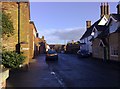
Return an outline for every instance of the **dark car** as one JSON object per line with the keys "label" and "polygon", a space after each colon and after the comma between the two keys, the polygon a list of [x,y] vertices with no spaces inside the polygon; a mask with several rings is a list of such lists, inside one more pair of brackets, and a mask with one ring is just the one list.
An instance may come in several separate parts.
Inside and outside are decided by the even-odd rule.
{"label": "dark car", "polygon": [[48,52],[46,54],[46,60],[49,60],[47,61],[52,60],[58,60],[58,55],[56,51],[52,49],[48,50]]}
{"label": "dark car", "polygon": [[89,51],[87,50],[79,50],[77,53],[78,57],[89,57],[90,55]]}

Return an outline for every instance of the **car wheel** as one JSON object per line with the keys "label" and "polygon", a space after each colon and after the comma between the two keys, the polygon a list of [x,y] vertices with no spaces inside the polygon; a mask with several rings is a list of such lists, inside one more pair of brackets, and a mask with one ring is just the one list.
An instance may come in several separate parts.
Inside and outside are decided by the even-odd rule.
{"label": "car wheel", "polygon": [[46,56],[46,61],[48,61],[48,58]]}

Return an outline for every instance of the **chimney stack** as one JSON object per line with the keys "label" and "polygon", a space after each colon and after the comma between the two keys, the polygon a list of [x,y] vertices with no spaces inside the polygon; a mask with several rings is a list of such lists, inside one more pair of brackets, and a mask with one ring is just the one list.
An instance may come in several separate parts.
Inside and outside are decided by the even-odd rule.
{"label": "chimney stack", "polygon": [[107,1],[107,15],[109,15],[109,6]]}
{"label": "chimney stack", "polygon": [[120,14],[120,2],[119,0],[117,7],[117,14]]}
{"label": "chimney stack", "polygon": [[105,2],[104,5],[104,15],[107,15],[107,6]]}
{"label": "chimney stack", "polygon": [[91,26],[91,21],[86,21],[86,28],[92,27]]}
{"label": "chimney stack", "polygon": [[100,7],[101,9],[101,13],[100,17],[104,16],[105,15],[109,15],[109,7],[108,3],[104,3],[104,5],[102,2]]}
{"label": "chimney stack", "polygon": [[38,38],[39,37],[39,33],[36,33],[36,37]]}
{"label": "chimney stack", "polygon": [[101,6],[101,18],[104,14],[104,7],[102,2],[100,8]]}
{"label": "chimney stack", "polygon": [[44,40],[44,36],[42,36],[43,41]]}

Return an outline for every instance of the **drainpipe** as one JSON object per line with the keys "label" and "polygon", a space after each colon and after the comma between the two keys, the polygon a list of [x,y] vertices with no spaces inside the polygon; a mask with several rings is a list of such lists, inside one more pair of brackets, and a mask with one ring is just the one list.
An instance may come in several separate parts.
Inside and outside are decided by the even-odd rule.
{"label": "drainpipe", "polygon": [[18,42],[17,47],[17,51],[20,55],[20,1],[17,2],[18,6]]}

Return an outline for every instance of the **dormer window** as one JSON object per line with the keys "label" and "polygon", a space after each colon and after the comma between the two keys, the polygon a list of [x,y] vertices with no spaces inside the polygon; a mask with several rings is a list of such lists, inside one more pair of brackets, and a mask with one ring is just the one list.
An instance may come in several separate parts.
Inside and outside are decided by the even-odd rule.
{"label": "dormer window", "polygon": [[107,21],[105,17],[104,19],[106,21]]}

